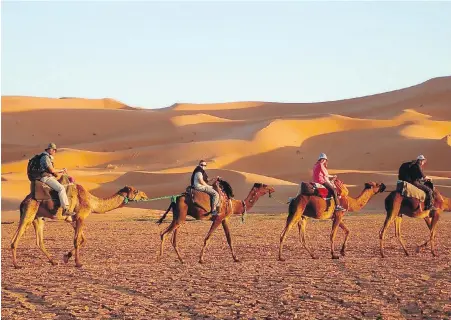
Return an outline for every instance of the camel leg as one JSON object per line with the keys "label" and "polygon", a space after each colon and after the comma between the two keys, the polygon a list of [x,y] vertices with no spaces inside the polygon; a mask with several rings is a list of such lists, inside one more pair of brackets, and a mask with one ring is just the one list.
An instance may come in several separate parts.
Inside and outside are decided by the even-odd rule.
{"label": "camel leg", "polygon": [[33,220],[33,225],[35,229],[36,237],[36,243],[37,245],[45,255],[48,259],[51,264],[55,265],[59,264],[55,262],[47,251],[45,247],[44,240],[44,220],[41,218],[37,218]]}
{"label": "camel leg", "polygon": [[303,217],[299,220],[298,227],[300,236],[300,240],[303,246],[313,259],[318,259],[308,247],[306,243],[306,232],[307,218]]}
{"label": "camel leg", "polygon": [[395,237],[397,238],[399,237],[398,230],[399,232],[398,225],[398,219],[402,219],[402,217],[398,217],[400,216],[396,217],[394,221]]}
{"label": "camel leg", "polygon": [[221,216],[217,216],[215,220],[213,222],[209,231],[206,236],[204,240],[204,244],[202,248],[200,256],[199,263],[203,263],[204,262],[203,258],[205,250],[209,242],[210,238],[212,234],[217,228],[221,223],[222,221],[223,220],[219,217]]}
{"label": "camel leg", "polygon": [[17,258],[16,256],[18,244],[20,239],[28,228],[32,222],[34,220],[39,207],[39,203],[34,201],[28,201],[24,204],[21,204],[20,213],[21,211],[21,216],[18,228],[13,237],[11,241],[11,248],[12,254],[13,264],[16,269],[18,269],[21,267],[17,263]]}
{"label": "camel leg", "polygon": [[75,232],[74,236],[75,260],[75,266],[79,268],[83,266],[82,265],[80,261],[80,256],[79,256],[82,237],[82,229],[84,224],[84,220],[83,219],[79,217],[76,221]]}
{"label": "camel leg", "polygon": [[331,251],[332,259],[339,259],[339,255],[337,254],[335,254],[335,250],[334,243],[337,231],[342,219],[343,215],[343,213],[341,212],[336,212],[335,215],[332,226],[332,229],[330,237],[331,245]]}
{"label": "camel leg", "polygon": [[[74,250],[68,252],[68,253],[63,256],[63,259],[64,263],[68,263],[68,262],[73,255],[74,257],[75,251],[75,249],[72,249]],[[82,230],[81,235],[81,240],[79,246],[80,248],[84,245],[86,244],[86,239],[84,235],[84,233]],[[75,230],[75,225],[74,228]]]}
{"label": "camel leg", "polygon": [[[72,251],[67,252],[69,253],[63,255],[63,262],[67,264],[70,258],[74,255],[75,251],[75,249],[70,250]],[[74,229],[75,232],[76,228],[76,222],[74,221],[70,223],[71,225]],[[85,238],[83,233],[82,231],[81,237],[82,235],[82,239],[80,245],[81,245],[85,242]]]}
{"label": "camel leg", "polygon": [[431,225],[430,239],[431,245],[431,252],[434,257],[438,256],[438,255],[435,249],[435,238],[437,227],[437,223],[439,219],[439,214],[438,210],[434,210],[436,211],[433,211]]}
{"label": "camel leg", "polygon": [[157,257],[157,262],[159,262],[160,261],[164,251],[164,243],[167,236],[170,232],[177,228],[177,224],[176,220],[173,220],[169,226],[162,232],[161,231],[160,238],[161,238],[160,249],[159,253]]}
{"label": "camel leg", "polygon": [[402,238],[401,231],[401,227],[402,217],[398,217],[400,216],[396,217],[395,222],[396,237],[397,237],[404,251],[406,256],[409,256],[406,246],[405,242]]}
{"label": "camel leg", "polygon": [[[382,258],[384,258],[385,257],[384,252],[384,240],[387,229],[391,224],[398,216],[402,201],[402,199],[400,195],[395,195],[394,197],[390,198],[386,198],[385,203],[387,214],[384,224],[379,234],[380,242],[380,253]],[[395,229],[396,231],[396,226]]]}
{"label": "camel leg", "polygon": [[388,216],[387,216],[383,226],[380,232],[380,236],[379,234],[380,240],[380,249],[381,257],[383,258],[385,257],[384,252],[384,239],[387,229],[390,225],[396,218],[395,218]]}
{"label": "camel leg", "polygon": [[184,262],[179,252],[177,244],[177,237],[178,227],[181,225],[176,225],[176,226],[173,232],[172,239],[172,244],[181,263],[185,263]]}
{"label": "camel leg", "polygon": [[222,221],[222,225],[230,248],[232,255],[233,258],[235,262],[239,262],[239,260],[236,256],[234,250],[231,237],[227,219],[226,219]]}
{"label": "camel leg", "polygon": [[[416,252],[418,253],[430,243],[430,239],[429,239],[422,244],[418,246],[417,247]],[[429,217],[425,217],[424,219],[429,229],[430,231],[432,227],[432,219]]]}
{"label": "camel leg", "polygon": [[296,208],[294,213],[289,213],[287,220],[286,225],[282,232],[280,237],[279,254],[279,261],[284,261],[286,260],[282,257],[283,245],[283,244],[289,231],[293,226],[299,222],[305,209],[306,203],[303,202],[297,205],[299,206]]}
{"label": "camel leg", "polygon": [[345,234],[345,238],[340,252],[342,256],[345,256],[345,254],[347,242],[349,240],[350,232],[350,231],[344,223],[342,220],[339,225],[339,227],[343,230]]}

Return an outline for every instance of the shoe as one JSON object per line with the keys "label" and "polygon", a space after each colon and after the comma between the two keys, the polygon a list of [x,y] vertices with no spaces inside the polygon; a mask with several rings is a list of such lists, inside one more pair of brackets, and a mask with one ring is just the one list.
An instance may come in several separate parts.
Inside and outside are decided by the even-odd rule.
{"label": "shoe", "polygon": [[69,209],[67,208],[65,209],[63,209],[62,217],[63,216],[72,216],[76,214],[75,212],[69,211]]}
{"label": "shoe", "polygon": [[345,211],[347,210],[340,205],[338,205],[335,207],[335,211]]}

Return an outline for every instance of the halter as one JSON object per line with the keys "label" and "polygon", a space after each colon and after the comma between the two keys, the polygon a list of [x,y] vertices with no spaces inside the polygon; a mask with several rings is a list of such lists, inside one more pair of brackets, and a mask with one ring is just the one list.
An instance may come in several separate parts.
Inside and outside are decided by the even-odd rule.
{"label": "halter", "polygon": [[133,198],[129,198],[128,195],[124,195],[120,193],[117,194],[121,196],[124,198],[123,203],[124,204],[126,204],[131,201],[135,201],[134,200],[138,194],[139,192],[139,190],[136,190],[133,192],[134,196]]}

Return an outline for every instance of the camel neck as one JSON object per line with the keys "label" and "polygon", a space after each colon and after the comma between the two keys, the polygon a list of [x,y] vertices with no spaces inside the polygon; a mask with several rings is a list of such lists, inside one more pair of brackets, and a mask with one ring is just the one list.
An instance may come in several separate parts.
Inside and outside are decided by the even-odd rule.
{"label": "camel neck", "polygon": [[110,211],[119,207],[124,203],[124,197],[118,194],[116,194],[110,197],[104,199],[102,198],[98,198],[90,194],[90,198],[91,206],[93,210],[93,212],[98,213],[104,213]]}
{"label": "camel neck", "polygon": [[348,203],[348,211],[352,211],[351,212],[360,210],[361,209],[365,206],[374,194],[374,191],[371,189],[364,189],[359,196],[355,199],[349,196],[346,199]]}

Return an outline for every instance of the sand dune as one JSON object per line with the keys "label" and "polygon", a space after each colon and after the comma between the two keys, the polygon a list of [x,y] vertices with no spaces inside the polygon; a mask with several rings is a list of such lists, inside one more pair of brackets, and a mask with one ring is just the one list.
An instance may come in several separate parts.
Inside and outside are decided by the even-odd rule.
{"label": "sand dune", "polygon": [[127,109],[132,110],[132,108],[116,100],[107,98],[101,99],[66,98],[64,97],[59,99],[38,97],[7,96],[2,96],[2,113],[11,112],[19,112],[35,110],[54,109],[108,109]]}
{"label": "sand dune", "polygon": [[[330,159],[329,168],[332,173],[337,173],[350,187],[351,195],[357,195],[367,181],[380,181],[394,187],[400,163],[423,154],[429,159],[425,172],[433,177],[445,194],[451,197],[451,77],[441,77],[401,90],[359,98],[318,103],[241,102],[209,104],[176,104],[170,107],[156,110],[134,108],[112,99],[48,98],[10,96],[2,97],[2,204],[4,209],[14,210],[28,191],[29,185],[25,172],[28,159],[36,153],[41,152],[48,142],[53,141],[60,147],[56,157],[56,167],[67,167],[77,181],[99,196],[108,196],[127,184],[144,190],[148,195],[156,197],[181,193],[188,183],[192,170],[201,158],[209,161],[208,172],[211,176],[219,175],[230,182],[236,191],[237,198],[244,198],[254,182],[270,184],[276,188],[276,197],[284,199],[296,192],[300,180],[310,180],[312,166],[320,152],[326,152]],[[266,198],[256,206],[255,211],[286,212],[285,206]],[[141,208],[166,209],[167,199],[134,205]],[[384,196],[378,196],[367,205],[369,210],[382,210]]]}

